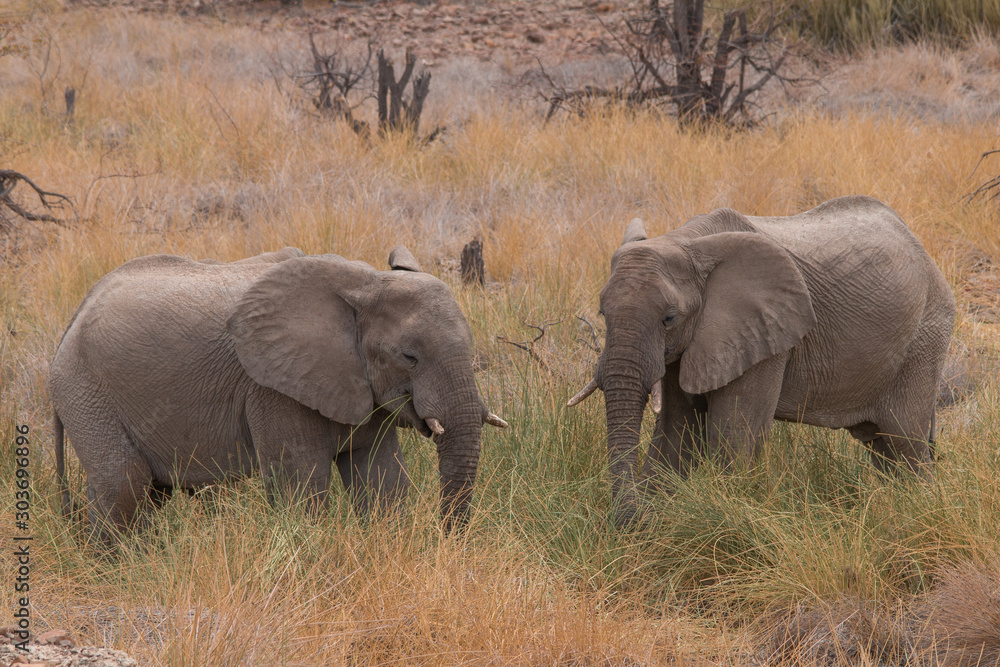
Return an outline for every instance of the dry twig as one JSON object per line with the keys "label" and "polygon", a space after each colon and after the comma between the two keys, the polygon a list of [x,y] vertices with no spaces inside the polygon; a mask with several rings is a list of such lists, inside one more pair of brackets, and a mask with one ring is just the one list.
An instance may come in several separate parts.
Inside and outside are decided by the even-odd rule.
{"label": "dry twig", "polygon": [[36,222],[48,222],[63,226],[67,225],[67,221],[46,213],[34,213],[24,208],[13,200],[11,196],[13,190],[19,182],[23,182],[33,189],[44,208],[50,210],[68,205],[73,212],[75,219],[79,223],[79,216],[71,201],[67,196],[57,193],[43,190],[27,177],[21,173],[11,170],[0,170],[0,215],[0,222],[10,225],[11,221],[3,215],[3,206],[25,220]]}
{"label": "dry twig", "polygon": [[[997,175],[980,185],[976,190],[964,196],[966,203],[970,203],[978,196],[983,195],[991,190],[996,190],[987,198],[991,200],[995,199],[1000,193],[997,189],[1000,184],[1000,175]],[[984,159],[996,153],[1000,153],[1000,149],[994,149],[982,153],[970,177],[975,174]]]}
{"label": "dry twig", "polygon": [[103,180],[116,179],[130,179],[134,180],[159,174],[161,171],[161,166],[159,162],[154,170],[147,172],[138,172],[134,171],[126,173],[119,172],[106,174],[104,170],[105,159],[116,149],[109,149],[100,157],[100,173],[92,179],[84,194],[81,209],[86,219],[88,211],[88,205],[91,196],[96,185]]}
{"label": "dry twig", "polygon": [[531,360],[536,361],[545,371],[551,371],[549,364],[536,353],[534,349],[534,345],[543,338],[549,327],[562,323],[564,319],[554,321],[544,322],[538,325],[525,323],[525,326],[536,330],[540,333],[529,341],[513,341],[503,336],[497,336],[498,341],[511,345],[526,352]]}
{"label": "dry twig", "polygon": [[590,332],[591,340],[587,346],[592,349],[599,355],[601,354],[602,350],[601,346],[598,341],[596,330],[592,323],[585,317],[577,315],[576,318],[588,327]]}

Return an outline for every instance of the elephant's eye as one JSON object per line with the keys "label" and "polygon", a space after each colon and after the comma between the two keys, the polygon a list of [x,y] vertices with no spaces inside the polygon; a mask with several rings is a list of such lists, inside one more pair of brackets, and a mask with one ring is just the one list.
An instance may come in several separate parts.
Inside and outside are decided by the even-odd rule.
{"label": "elephant's eye", "polygon": [[672,315],[667,315],[662,320],[663,324],[669,324],[673,322],[676,316]]}
{"label": "elephant's eye", "polygon": [[407,360],[406,361],[413,365],[415,365],[418,361],[416,357],[406,353],[403,353],[403,357]]}

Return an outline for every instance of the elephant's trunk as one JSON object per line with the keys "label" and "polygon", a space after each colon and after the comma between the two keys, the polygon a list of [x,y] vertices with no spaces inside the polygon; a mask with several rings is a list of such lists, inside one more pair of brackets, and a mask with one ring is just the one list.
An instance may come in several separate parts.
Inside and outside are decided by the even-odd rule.
{"label": "elephant's trunk", "polygon": [[481,414],[477,412],[453,426],[447,426],[444,434],[435,437],[439,459],[439,467],[441,479],[441,505],[445,528],[447,532],[464,525],[468,522],[472,493],[476,478],[481,446]]}
{"label": "elephant's trunk", "polygon": [[[433,372],[422,376],[413,388],[414,408],[431,433],[438,454],[441,483],[441,501],[442,515],[447,532],[468,522],[473,488],[475,483],[481,448],[481,434],[486,414],[474,380],[471,358],[459,358],[437,364]],[[442,394],[442,388],[447,388],[446,396]]]}
{"label": "elephant's trunk", "polygon": [[636,513],[638,499],[636,495],[635,476],[637,465],[637,453],[643,410],[646,400],[646,395],[637,379],[632,379],[619,375],[605,376],[605,390],[609,465],[612,481],[612,495],[616,506],[616,525],[621,526],[630,522]]}
{"label": "elephant's trunk", "polygon": [[609,342],[599,366],[600,383],[605,395],[609,465],[612,481],[612,493],[616,508],[616,525],[620,527],[631,522],[637,513],[638,500],[636,486],[637,454],[643,412],[651,386],[657,378],[657,364],[652,362],[648,342],[641,344],[643,336],[609,336]]}

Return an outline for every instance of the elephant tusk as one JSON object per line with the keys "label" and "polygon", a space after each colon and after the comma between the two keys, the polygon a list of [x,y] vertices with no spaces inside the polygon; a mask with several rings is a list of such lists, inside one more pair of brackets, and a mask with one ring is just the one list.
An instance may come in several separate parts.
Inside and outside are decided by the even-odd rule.
{"label": "elephant tusk", "polygon": [[489,412],[485,422],[500,428],[506,428],[510,425],[507,422],[492,412]]}
{"label": "elephant tusk", "polygon": [[654,413],[659,414],[662,406],[662,392],[661,381],[657,380],[654,384],[651,390],[651,405]]}
{"label": "elephant tusk", "polygon": [[429,418],[425,420],[427,425],[430,429],[435,435],[439,435],[444,434],[445,430],[442,424],[435,418]]}
{"label": "elephant tusk", "polygon": [[570,407],[574,406],[581,402],[592,394],[597,388],[597,384],[596,379],[592,379],[583,389],[568,401],[567,406]]}

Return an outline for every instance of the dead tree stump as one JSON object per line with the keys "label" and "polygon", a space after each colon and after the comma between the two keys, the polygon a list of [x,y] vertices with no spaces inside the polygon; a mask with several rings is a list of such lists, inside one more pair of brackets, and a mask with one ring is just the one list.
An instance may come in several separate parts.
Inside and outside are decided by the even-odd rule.
{"label": "dead tree stump", "polygon": [[66,116],[67,120],[72,120],[75,112],[76,94],[76,89],[70,86],[66,87],[64,95],[66,111]]}
{"label": "dead tree stump", "polygon": [[485,267],[482,249],[482,244],[478,237],[472,240],[464,246],[461,255],[460,272],[461,280],[464,285],[477,285],[481,287],[485,286]]}

